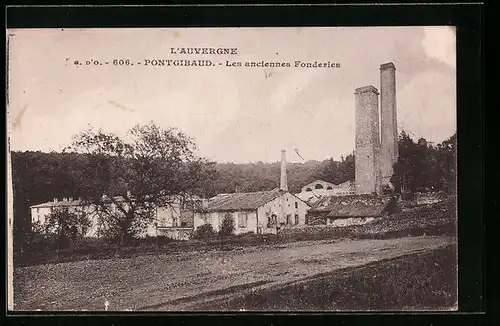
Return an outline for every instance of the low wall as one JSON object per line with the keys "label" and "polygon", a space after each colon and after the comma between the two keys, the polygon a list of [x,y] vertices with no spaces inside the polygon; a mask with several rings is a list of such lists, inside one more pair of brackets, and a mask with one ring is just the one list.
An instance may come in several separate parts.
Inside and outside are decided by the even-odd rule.
{"label": "low wall", "polygon": [[345,218],[333,219],[329,218],[327,221],[327,225],[329,225],[333,227],[344,227],[354,225],[362,225],[370,222],[376,219],[373,217],[359,217],[357,218]]}
{"label": "low wall", "polygon": [[158,228],[157,231],[157,236],[164,236],[174,240],[189,240],[191,237],[193,233],[193,228],[186,228],[170,227],[168,228]]}
{"label": "low wall", "polygon": [[346,237],[349,238],[353,235],[353,231],[362,226],[353,225],[347,228],[343,227],[336,227],[329,225],[306,225],[302,226],[286,227],[279,230],[278,236],[282,238],[288,238],[298,240],[311,240],[333,238],[342,238]]}
{"label": "low wall", "polygon": [[402,200],[401,205],[403,209],[407,209],[419,206],[429,205],[441,202],[449,199],[449,195],[441,192],[434,192],[422,193],[418,192],[413,194],[412,198]]}
{"label": "low wall", "polygon": [[323,213],[318,213],[310,214],[312,213],[307,213],[306,216],[306,224],[309,225],[313,226],[314,225],[326,225],[326,215]]}

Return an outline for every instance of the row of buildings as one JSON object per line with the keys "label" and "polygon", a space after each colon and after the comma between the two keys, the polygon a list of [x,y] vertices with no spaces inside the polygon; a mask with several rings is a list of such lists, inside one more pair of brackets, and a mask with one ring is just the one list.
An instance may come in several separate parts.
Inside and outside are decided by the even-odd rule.
{"label": "row of buildings", "polygon": [[[243,193],[221,194],[207,200],[190,197],[185,199],[177,199],[167,206],[155,208],[153,221],[147,225],[143,235],[154,236],[164,235],[176,239],[187,239],[199,227],[204,224],[211,224],[216,232],[222,223],[223,219],[229,216],[233,218],[236,234],[249,233],[263,234],[276,233],[282,228],[324,224],[324,225],[341,226],[366,223],[378,217],[382,217],[394,211],[394,200],[387,196],[327,195],[322,195],[319,200],[305,201],[298,196],[280,188],[269,191]],[[85,213],[91,222],[91,226],[86,232],[86,236],[93,237],[100,237],[105,226],[102,221],[102,212],[95,205],[87,203],[79,199],[75,200],[69,199],[57,200],[31,206],[32,222],[36,223],[45,224],[49,216],[55,209],[66,207],[70,212]],[[116,205],[128,205],[118,197],[110,205],[111,211],[116,212]]]}
{"label": "row of buildings", "polygon": [[[256,192],[219,194],[212,198],[205,199],[194,196],[176,197],[167,205],[154,208],[153,219],[144,230],[143,236],[165,236],[180,240],[188,239],[199,226],[210,223],[217,232],[225,217],[230,216],[234,222],[235,233],[276,234],[281,228],[325,224],[323,225],[342,226],[365,223],[393,212],[396,208],[391,197],[386,196],[356,195],[353,181],[337,185],[320,180],[305,185],[300,193],[294,194],[288,191],[286,176],[286,162],[285,151],[282,151],[280,186],[272,190]],[[102,216],[106,213],[97,205],[78,199],[65,198],[31,206],[32,222],[46,223],[49,216],[54,210],[66,207],[70,212],[85,213],[91,225],[86,232],[87,237],[100,237],[105,226]],[[125,196],[117,196],[107,200],[109,206],[106,211],[119,214],[118,205],[127,210],[127,205],[134,197],[129,193]]]}
{"label": "row of buildings", "polygon": [[[398,155],[397,140],[396,90],[395,67],[393,62],[380,65],[381,91],[371,85],[357,88],[355,92],[355,179],[338,185],[319,180],[303,186],[300,193],[293,194],[288,191],[287,182],[285,151],[282,150],[280,186],[273,190],[260,192],[221,194],[209,199],[203,199],[195,197],[177,198],[164,207],[155,207],[154,220],[147,227],[143,234],[152,236],[163,235],[178,239],[188,238],[191,233],[203,224],[211,224],[216,231],[226,216],[232,216],[236,234],[252,232],[257,234],[276,233],[280,228],[322,224],[336,226],[366,223],[378,217],[392,213],[398,209],[395,198],[382,195],[382,189],[390,186],[390,176]],[[95,205],[69,198],[31,206],[32,222],[45,223],[48,215],[57,207],[65,207],[86,212],[92,221],[87,236],[98,236],[104,226]],[[115,197],[110,202],[111,211],[116,210],[116,206],[130,201],[130,193],[127,198]],[[379,111],[379,93],[381,95]]]}

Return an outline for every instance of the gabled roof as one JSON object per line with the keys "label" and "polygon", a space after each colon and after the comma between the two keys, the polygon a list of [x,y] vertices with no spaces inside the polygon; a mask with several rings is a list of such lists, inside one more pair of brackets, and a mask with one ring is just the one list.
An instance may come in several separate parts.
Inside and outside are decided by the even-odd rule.
{"label": "gabled roof", "polygon": [[210,199],[207,207],[202,210],[207,211],[222,211],[245,210],[254,210],[288,192],[282,191],[277,188],[271,191],[267,191],[244,193],[220,194]]}
{"label": "gabled roof", "polygon": [[309,211],[311,213],[319,213],[323,212],[327,217],[352,217],[363,216],[374,217],[379,216],[391,209],[393,204],[397,206],[395,198],[388,196],[355,195],[349,196],[326,196],[314,204]]}

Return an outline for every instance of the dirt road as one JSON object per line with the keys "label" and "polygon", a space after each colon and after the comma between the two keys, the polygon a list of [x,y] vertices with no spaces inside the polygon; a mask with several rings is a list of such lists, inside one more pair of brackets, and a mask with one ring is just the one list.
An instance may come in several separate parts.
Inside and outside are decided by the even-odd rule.
{"label": "dirt road", "polygon": [[14,298],[16,310],[104,310],[104,301],[109,300],[109,310],[145,310],[168,311],[196,310],[197,306],[209,300],[225,298],[238,293],[277,285],[346,267],[357,266],[383,259],[392,258],[406,254],[431,250],[443,247],[454,242],[454,238],[444,236],[432,237],[425,236],[383,240],[331,241],[317,241],[299,242],[278,246],[265,246],[247,247],[229,251],[214,250],[201,252],[192,251],[171,255],[152,255],[123,259],[93,260],[27,267],[15,271],[15,290]]}

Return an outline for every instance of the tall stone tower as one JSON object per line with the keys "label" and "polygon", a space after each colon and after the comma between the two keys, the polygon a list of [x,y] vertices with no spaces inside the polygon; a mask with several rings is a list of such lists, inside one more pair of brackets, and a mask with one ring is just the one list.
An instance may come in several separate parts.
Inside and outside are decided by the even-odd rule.
{"label": "tall stone tower", "polygon": [[366,194],[381,193],[381,184],[379,160],[380,144],[379,125],[378,90],[373,86],[367,86],[355,89],[355,116],[356,120],[355,129],[355,170],[356,194]]}
{"label": "tall stone tower", "polygon": [[398,145],[397,122],[396,91],[395,65],[391,62],[380,65],[381,77],[381,143],[380,160],[381,178],[382,186],[388,186],[392,188],[392,184],[390,183],[390,179],[393,173],[393,166],[396,162],[398,157]]}

